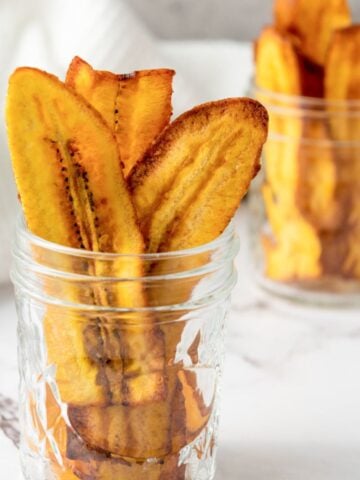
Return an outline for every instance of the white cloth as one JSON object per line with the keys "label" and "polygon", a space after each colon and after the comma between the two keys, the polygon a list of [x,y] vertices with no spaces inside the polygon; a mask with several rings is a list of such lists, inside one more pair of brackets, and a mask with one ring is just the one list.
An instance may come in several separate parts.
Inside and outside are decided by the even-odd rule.
{"label": "white cloth", "polygon": [[[151,34],[134,15],[127,5],[118,0],[31,0],[1,0],[0,5],[0,28],[2,40],[0,48],[0,61],[2,74],[0,78],[0,107],[4,110],[7,80],[12,71],[18,66],[24,65],[37,67],[55,74],[63,78],[69,63],[74,55],[79,55],[92,64],[95,68],[111,70],[118,72],[130,72],[136,69],[167,67],[158,51],[158,44]],[[13,237],[14,223],[18,206],[4,129],[0,129],[0,283],[8,280],[9,274],[11,241]],[[176,113],[196,103],[196,96],[191,91],[190,83],[178,76],[174,89],[182,95],[176,95],[174,109]]]}

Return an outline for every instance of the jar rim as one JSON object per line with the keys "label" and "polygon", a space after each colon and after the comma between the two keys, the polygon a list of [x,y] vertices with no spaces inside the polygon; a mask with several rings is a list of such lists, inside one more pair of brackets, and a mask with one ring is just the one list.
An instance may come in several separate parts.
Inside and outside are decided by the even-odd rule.
{"label": "jar rim", "polygon": [[21,238],[42,249],[56,253],[87,259],[105,260],[128,259],[132,259],[136,258],[148,262],[159,260],[173,259],[191,256],[213,250],[228,242],[234,234],[234,219],[232,219],[225,229],[218,237],[211,241],[191,248],[171,251],[167,252],[147,253],[136,254],[130,253],[99,252],[71,247],[49,241],[32,233],[27,227],[24,217],[20,213],[17,223],[17,233]]}
{"label": "jar rim", "polygon": [[[63,246],[43,239],[33,234],[26,228],[24,220],[20,215],[13,255],[13,266],[11,274],[12,281],[20,295],[30,297],[34,302],[75,309],[90,313],[97,312],[103,313],[116,312],[120,314],[152,311],[165,312],[200,308],[217,303],[220,299],[224,299],[230,292],[234,284],[236,275],[233,268],[227,271],[225,266],[231,264],[238,250],[238,238],[232,221],[221,235],[214,240],[198,247],[172,252],[163,252],[159,254],[146,254],[134,255],[95,252]],[[80,290],[86,285],[104,285],[105,290],[115,284],[134,285],[142,285],[144,289],[160,288],[166,282],[172,282],[173,287],[184,285],[194,279],[205,280],[194,298],[166,303],[162,305],[130,306],[104,305],[83,301],[75,301],[70,297],[54,294],[57,286],[61,294],[63,285],[69,285]],[[150,265],[170,260],[171,268],[164,271],[147,273],[146,269],[139,275],[128,274],[116,275],[106,270],[104,274],[83,273],[82,269],[86,268],[87,262],[108,261],[112,263],[120,260],[131,261],[140,259]],[[72,257],[70,270],[59,267],[58,262],[63,256]],[[203,263],[192,262],[200,255],[204,259]],[[50,263],[44,262],[42,253],[49,256]],[[45,284],[50,285],[52,289],[49,293],[43,288]],[[220,281],[218,275],[222,275],[226,269],[227,275]],[[33,257],[34,248],[39,257],[40,261]],[[214,281],[208,282],[209,277]],[[70,264],[66,260],[65,265]]]}
{"label": "jar rim", "polygon": [[[34,304],[45,305],[49,305],[63,309],[68,309],[74,311],[80,311],[85,315],[95,315],[99,316],[109,314],[120,314],[124,316],[123,320],[125,324],[138,326],[148,324],[148,322],[140,323],[136,317],[132,319],[132,314],[160,313],[165,314],[172,314],[178,312],[184,312],[209,309],[222,302],[229,297],[237,281],[237,273],[233,270],[222,286],[216,290],[216,296],[213,291],[197,298],[185,300],[169,304],[134,307],[110,306],[94,304],[79,303],[57,298],[56,297],[35,291],[22,285],[20,297],[28,296]],[[163,325],[166,323],[174,323],[184,321],[184,318],[176,319],[171,319],[166,321],[162,318],[160,323]],[[126,319],[126,314],[130,317]],[[17,289],[14,294],[17,295]],[[16,286],[18,282],[14,282]]]}
{"label": "jar rim", "polygon": [[352,108],[356,109],[360,109],[360,99],[347,99],[343,100],[339,99],[327,99],[323,98],[300,95],[288,94],[277,92],[258,86],[253,78],[252,78],[250,86],[252,91],[258,94],[262,94],[271,98],[281,101],[285,103],[291,107],[325,107],[323,106],[331,107],[335,107],[339,108],[342,107],[347,109]]}

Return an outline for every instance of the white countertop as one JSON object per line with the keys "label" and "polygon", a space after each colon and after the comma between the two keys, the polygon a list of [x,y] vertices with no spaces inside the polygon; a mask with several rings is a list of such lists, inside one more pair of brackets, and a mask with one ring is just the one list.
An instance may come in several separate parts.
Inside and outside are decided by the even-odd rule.
{"label": "white countertop", "polygon": [[[324,320],[318,320],[310,309],[306,316],[280,313],[270,304],[255,295],[249,280],[247,253],[243,247],[237,260],[239,279],[233,295],[233,306],[228,323],[227,352],[224,381],[217,480],[353,480],[360,478],[360,320],[344,325],[340,317],[338,328]],[[17,401],[16,339],[16,319],[11,288],[5,287],[0,290],[0,394]],[[0,430],[0,480],[20,478],[16,448],[10,439]],[[239,233],[244,247],[244,226],[247,220],[247,209],[243,208],[238,220]],[[0,396],[0,429],[4,423]]]}

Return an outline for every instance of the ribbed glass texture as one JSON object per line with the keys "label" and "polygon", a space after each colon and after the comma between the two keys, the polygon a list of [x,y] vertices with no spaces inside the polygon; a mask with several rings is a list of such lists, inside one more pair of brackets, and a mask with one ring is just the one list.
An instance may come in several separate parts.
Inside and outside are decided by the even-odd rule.
{"label": "ribbed glass texture", "polygon": [[49,243],[32,235],[20,224],[16,235],[12,276],[17,294],[21,414],[21,459],[24,476],[28,480],[166,480],[209,480],[214,478],[220,384],[224,353],[224,323],[229,307],[229,297],[236,278],[233,262],[238,246],[232,225],[214,242],[191,250],[142,256],[106,254],[76,250]]}

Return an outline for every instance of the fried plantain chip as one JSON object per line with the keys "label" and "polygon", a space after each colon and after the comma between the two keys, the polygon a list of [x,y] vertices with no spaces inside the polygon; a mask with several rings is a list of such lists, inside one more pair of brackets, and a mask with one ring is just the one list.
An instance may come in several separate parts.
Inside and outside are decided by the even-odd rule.
{"label": "fried plantain chip", "polygon": [[[325,89],[332,136],[338,143],[336,160],[340,174],[337,193],[344,217],[341,229],[346,232],[346,241],[343,234],[337,235],[342,241],[338,243],[344,250],[344,241],[346,246],[342,266],[342,271],[345,277],[352,278],[360,278],[360,254],[358,246],[360,239],[359,226],[360,222],[360,149],[359,145],[360,135],[360,117],[359,113],[360,101],[360,66],[358,61],[360,48],[360,25],[355,25],[334,32],[330,44],[326,61]],[[339,258],[332,254],[329,259]]]}
{"label": "fried plantain chip", "polygon": [[[297,238],[297,234],[303,234],[302,225],[293,222],[287,226],[286,231],[276,242],[272,236],[266,235],[262,235],[262,243],[265,254],[265,273],[268,278],[279,281],[285,281],[310,280],[317,279],[322,273],[319,264],[320,255],[318,255],[318,260],[314,264],[314,253],[317,254],[317,250],[313,251],[310,248],[303,251],[294,250],[289,242]],[[305,228],[309,228],[309,224],[305,224]]]}
{"label": "fried plantain chip", "polygon": [[288,35],[282,33],[272,26],[266,26],[262,31],[255,43],[256,81],[257,86],[273,92],[283,94],[303,96],[320,97],[323,95],[323,91],[324,69],[313,63],[297,51]]}
{"label": "fried plantain chip", "polygon": [[265,256],[265,273],[270,278],[283,281],[303,279],[316,279],[322,274],[321,255],[322,249],[320,240],[313,226],[305,220],[299,211],[294,207],[289,210],[288,204],[279,203],[276,197],[273,193],[269,184],[263,184],[263,196],[267,215],[271,228],[271,234],[267,234],[263,235],[262,240]]}
{"label": "fried plantain chip", "polygon": [[273,106],[270,118],[270,131],[271,135],[265,147],[265,166],[267,179],[279,204],[291,214],[294,207],[294,199],[299,179],[298,168],[298,156],[299,142],[303,129],[303,124],[298,117],[290,114],[284,118],[283,109],[296,108],[296,104],[292,105],[289,99],[291,95],[301,95],[302,90],[301,83],[300,63],[297,55],[290,41],[271,27],[267,27],[262,32],[256,44],[256,85],[260,89],[257,95],[259,101],[265,104],[269,103]]}
{"label": "fried plantain chip", "polygon": [[153,252],[160,250],[177,250],[203,244],[216,238],[224,229],[233,215],[247,189],[252,178],[258,172],[260,153],[267,134],[267,112],[258,102],[248,99],[229,99],[201,105],[183,114],[166,129],[134,170],[129,178],[129,183],[142,228],[148,242],[148,251]]}
{"label": "fried plantain chip", "polygon": [[[287,272],[293,272],[295,278],[313,278],[321,274],[320,254],[324,231],[335,230],[341,222],[342,212],[336,198],[338,171],[333,149],[330,145],[330,138],[325,109],[307,114],[308,107],[303,95],[321,96],[323,89],[323,68],[313,64],[297,52],[286,34],[279,33],[275,28],[267,27],[263,31],[256,45],[256,81],[258,88],[258,99],[265,104],[271,103],[270,128],[270,137],[265,147],[265,168],[269,191],[274,200],[270,202],[269,195],[264,197],[273,233],[272,239],[264,242],[266,255],[274,252],[275,244],[277,253],[271,256],[277,260],[271,262],[272,267],[267,269],[269,276],[285,278],[284,267]],[[305,250],[296,240],[295,231],[302,234],[314,248]],[[300,108],[304,113],[303,118],[297,114]],[[304,256],[307,251],[310,256],[304,263]],[[282,262],[278,261],[282,253],[286,257]],[[286,243],[295,240],[293,248]],[[310,269],[305,273],[305,266]]]}
{"label": "fried plantain chip", "polygon": [[185,464],[179,464],[179,460],[177,455],[170,455],[158,460],[154,459],[148,462],[132,461],[128,459],[116,457],[110,457],[95,451],[85,449],[84,453],[84,457],[76,460],[68,460],[61,466],[53,462],[51,468],[56,476],[56,480],[113,480],[118,479],[125,480],[184,480],[185,476]]}
{"label": "fried plantain chip", "polygon": [[61,477],[58,480],[118,480],[171,480],[185,480],[185,464],[179,465],[179,458],[175,455],[168,456],[160,460],[145,463],[137,462],[131,462],[120,458],[107,458],[98,454],[99,460],[89,462],[86,460],[78,460],[71,463],[71,469],[75,474],[66,473],[65,475],[74,475]]}
{"label": "fried plantain chip", "polygon": [[168,372],[168,396],[162,400],[150,404],[136,406],[116,405],[101,409],[94,407],[83,408],[69,407],[69,418],[72,425],[88,447],[108,452],[112,454],[140,460],[148,458],[163,457],[170,454],[176,454],[187,444],[192,442],[207,424],[212,408],[212,404],[206,405],[201,395],[197,390],[196,375],[192,372],[181,369],[176,374],[176,369]]}
{"label": "fried plantain chip", "polygon": [[324,231],[335,231],[341,226],[344,214],[337,197],[338,183],[340,174],[336,160],[336,153],[331,142],[325,109],[323,115],[319,112],[320,118],[308,118],[304,120],[303,139],[299,146],[299,181],[296,198],[298,207],[306,219],[319,231],[321,236]]}
{"label": "fried plantain chip", "polygon": [[[89,319],[74,315],[70,320],[71,335],[56,331],[64,325],[61,313],[51,307],[47,313],[45,326],[50,360],[60,366],[57,381],[63,402],[70,403],[68,413],[71,424],[66,426],[66,447],[64,467],[58,474],[67,479],[75,478],[109,480],[117,475],[129,479],[184,479],[186,468],[179,463],[179,450],[196,436],[206,424],[210,414],[197,393],[195,379],[189,374],[178,375],[180,366],[169,364],[166,370],[166,389],[163,383],[163,361],[172,358],[182,334],[184,322],[178,321],[175,328],[164,325],[158,339],[148,319],[141,317],[139,324],[117,331],[116,317],[105,315]],[[25,125],[13,127],[14,122],[20,114],[31,127],[27,132],[38,148],[45,142],[44,135],[56,138],[55,156],[50,149],[37,151],[32,173],[40,172],[40,181],[35,190],[37,196],[43,189],[50,200],[62,191],[63,183],[55,184],[55,192],[47,190],[46,181],[63,171],[70,177],[64,183],[66,192],[71,192],[60,201],[59,214],[69,204],[80,224],[74,246],[101,251],[126,251],[127,243],[121,236],[120,219],[136,240],[132,227],[137,228],[130,199],[126,196],[131,216],[126,219],[115,209],[111,211],[113,202],[122,201],[122,195],[127,193],[121,173],[116,144],[108,127],[84,100],[67,89],[55,78],[34,69],[21,69],[13,76],[8,103],[8,119],[16,162],[22,163],[25,142],[17,141]],[[213,240],[225,228],[258,168],[260,152],[267,134],[267,113],[259,103],[248,99],[230,99],[200,106],[182,116],[169,127],[149,152],[162,153],[151,160],[151,154],[144,157],[147,174],[176,166],[175,171],[169,173],[180,180],[180,190],[171,181],[169,186],[160,179],[159,185],[174,188],[169,201],[162,203],[156,222],[164,216],[174,230],[165,232],[156,248],[186,248]],[[92,290],[95,305],[111,306],[113,300],[127,307],[145,302],[140,286],[131,289],[126,285],[109,295],[99,287]],[[18,173],[19,190],[27,202],[29,182],[21,166]],[[67,235],[71,224],[64,215],[63,237],[48,226],[53,241],[58,242]],[[141,274],[141,264],[129,272],[122,264],[115,273],[121,276]],[[185,192],[191,181],[191,191],[173,213],[173,201]],[[142,457],[164,455],[161,462],[142,465]],[[95,261],[89,268],[91,274],[110,273]],[[86,379],[79,398],[73,382],[82,377]],[[103,200],[109,211],[97,218],[97,204]],[[44,179],[41,168],[50,157],[52,166]],[[194,223],[204,234],[191,236],[187,232]],[[51,220],[44,214],[44,219],[35,218],[35,225],[45,225]],[[65,433],[58,425],[59,443],[63,445]],[[138,458],[136,462],[118,456],[128,455]],[[139,251],[143,247],[140,232],[136,230],[139,240]],[[27,160],[31,163],[33,151],[29,148]],[[184,298],[191,290],[189,284],[184,290]],[[119,213],[119,225],[116,218],[108,217]],[[177,148],[184,148],[182,159]],[[104,131],[107,141],[99,139]],[[47,405],[49,415],[55,409]],[[58,332],[61,344],[55,343]],[[126,345],[119,345],[116,340],[120,339]],[[112,179],[104,179],[111,171]],[[118,190],[113,194],[114,187],[118,182]],[[152,176],[148,189],[156,178]],[[108,236],[105,228],[112,228]],[[150,181],[150,176],[139,176]],[[97,148],[98,142],[104,149]]]}
{"label": "fried plantain chip", "polygon": [[[292,96],[301,96],[303,87],[303,80],[301,60],[288,37],[280,33],[274,27],[265,27],[256,43],[255,53],[256,63],[256,84],[259,89],[257,98],[266,105],[269,101],[272,106],[270,117],[270,137],[265,147],[265,166],[267,182],[263,187],[263,195],[268,218],[272,231],[272,237],[264,237],[263,243],[265,255],[266,273],[268,277],[276,279],[286,280],[298,278],[304,268],[302,246],[297,240],[294,246],[288,243],[295,237],[292,232],[307,230],[311,243],[318,244],[319,240],[314,229],[306,228],[306,223],[301,215],[296,201],[300,180],[300,166],[299,161],[300,139],[303,133],[303,122],[295,115],[290,113],[297,108],[297,104],[291,101]],[[311,277],[320,273],[318,246],[309,260],[306,264],[309,270],[306,274]],[[285,232],[286,225],[292,225],[292,229]],[[289,111],[288,116],[283,114],[284,109]]]}
{"label": "fried plantain chip", "polygon": [[[165,480],[169,478],[184,480],[185,465],[179,465],[178,454],[170,454],[157,459],[153,457],[151,461],[144,461],[138,458],[123,457],[116,455],[112,455],[108,452],[103,452],[98,448],[94,450],[74,431],[69,428],[60,410],[58,403],[47,384],[46,389],[46,421],[48,436],[45,435],[43,425],[44,419],[35,421],[34,428],[40,440],[46,438],[46,447],[47,455],[50,461],[50,468],[57,480],[75,480],[82,479],[111,480],[118,478],[129,480]],[[124,434],[129,435],[128,427],[130,422],[125,419],[124,423],[116,423],[121,426],[117,433],[118,437]],[[106,416],[102,421],[101,429],[103,429],[106,421],[116,422],[117,416],[109,417],[108,412],[104,410]],[[135,432],[136,440],[140,439],[142,433],[147,425],[142,428],[139,422],[141,432]],[[176,417],[173,421],[172,435],[175,435],[177,430]],[[99,421],[97,417],[99,410],[95,409],[95,424]],[[151,442],[146,447],[149,451],[153,446]],[[152,430],[158,438],[155,424]],[[145,445],[144,439],[140,442]]]}
{"label": "fried plantain chip", "polygon": [[331,118],[332,135],[336,140],[349,141],[358,141],[360,137],[360,119],[357,113],[359,108],[358,104],[352,107],[350,102],[344,111],[344,105],[337,103],[337,101],[351,100],[360,101],[360,66],[358,61],[360,48],[360,25],[354,25],[334,32],[330,43],[326,61],[325,88],[325,96],[329,103],[328,108]]}
{"label": "fried plantain chip", "polygon": [[[28,68],[19,68],[10,79],[7,103],[7,116],[8,134],[15,176],[28,228],[38,236],[60,244],[102,252],[143,253],[143,240],[138,227],[134,210],[120,167],[118,149],[111,132],[99,114],[80,97],[71,91],[55,77],[39,70]],[[102,405],[107,402],[127,401],[137,403],[161,396],[164,389],[162,379],[163,355],[162,337],[157,336],[148,318],[140,317],[138,326],[127,326],[120,338],[113,335],[108,342],[108,330],[115,322],[105,317],[90,318],[49,306],[44,322],[49,361],[58,365],[58,384],[64,402],[74,402],[78,405]],[[111,292],[96,286],[87,293],[95,305],[134,307],[145,306],[145,299],[140,282],[117,282]],[[142,262],[135,257],[127,261],[114,261],[114,271],[110,272],[102,262],[88,261],[84,267],[88,275],[109,275],[128,278],[136,278],[142,275]],[[69,297],[81,302],[75,285],[67,288]],[[126,352],[125,360],[116,352]],[[74,390],[74,378],[78,388]],[[139,382],[142,390],[136,390]]]}
{"label": "fried plantain chip", "polygon": [[275,0],[274,6],[275,26],[280,32],[287,34],[299,52],[312,62],[318,65],[324,65],[327,51],[331,36],[334,30],[350,25],[351,21],[351,14],[347,0]]}
{"label": "fried plantain chip", "polygon": [[[69,419],[74,429],[89,447],[113,454],[140,460],[146,458],[162,457],[171,453],[175,439],[172,430],[172,415],[177,415],[179,411],[172,411],[172,405],[170,395],[174,391],[176,376],[170,375],[167,386],[167,397],[151,403],[136,406],[116,405],[104,408],[99,408],[90,406],[86,408],[69,407]],[[174,445],[174,453],[178,452],[184,443],[180,445]],[[76,459],[76,453],[70,454]]]}
{"label": "fried plantain chip", "polygon": [[66,78],[66,83],[85,98],[102,116],[115,134],[119,146],[122,165],[125,177],[127,177],[131,169],[141,158],[154,140],[168,124],[172,113],[171,103],[173,70],[161,69],[137,71],[130,74],[115,74],[110,72],[94,70],[91,66],[79,57],[75,57],[69,67]]}
{"label": "fried plantain chip", "polygon": [[44,239],[65,245],[96,251],[130,253],[141,253],[143,248],[141,235],[137,227],[134,209],[119,167],[117,147],[110,132],[99,115],[79,97],[70,91],[55,77],[39,70],[28,68],[18,68],[10,79],[7,102],[7,116],[8,134],[15,175],[27,224],[31,231]]}
{"label": "fried plantain chip", "polygon": [[273,27],[267,26],[262,31],[255,44],[255,57],[256,67],[255,78],[257,86],[270,91],[282,94],[295,95],[302,95],[300,64],[299,58],[291,42],[287,36],[283,35]]}

